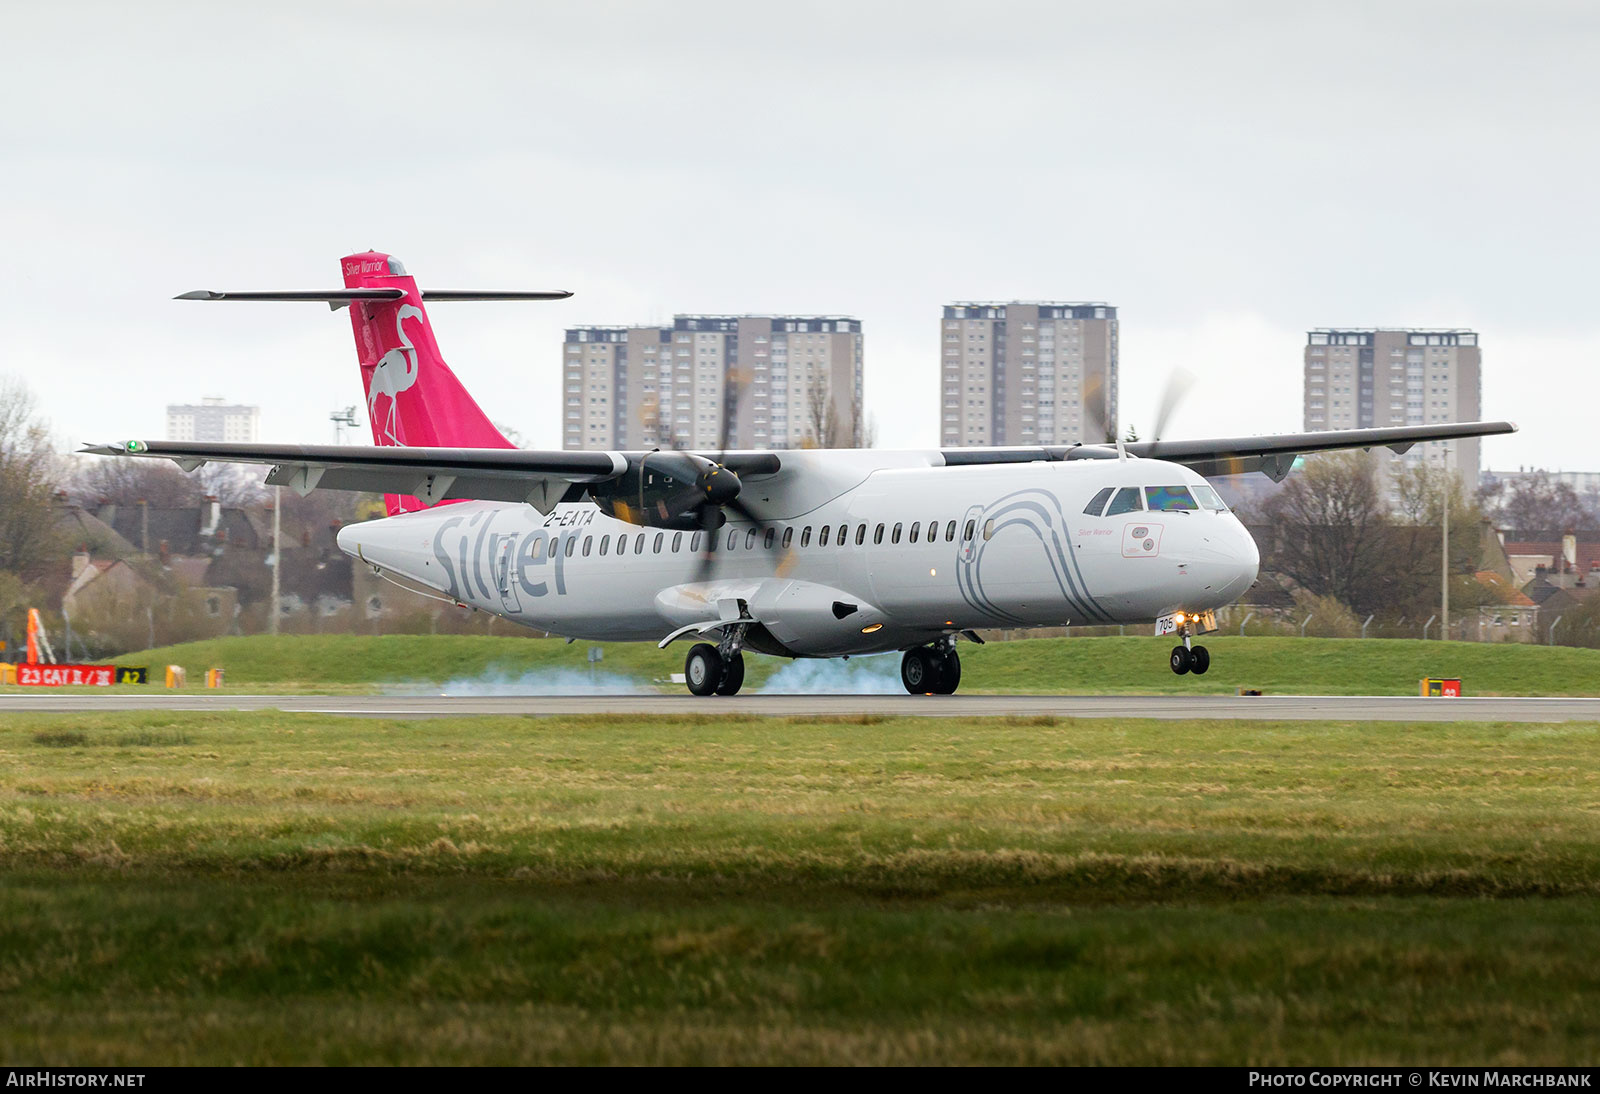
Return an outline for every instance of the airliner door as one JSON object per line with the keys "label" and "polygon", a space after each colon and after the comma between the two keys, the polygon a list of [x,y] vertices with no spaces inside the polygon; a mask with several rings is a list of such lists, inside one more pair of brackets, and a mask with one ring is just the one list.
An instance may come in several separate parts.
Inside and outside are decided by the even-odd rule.
{"label": "airliner door", "polygon": [[520,612],[520,602],[517,592],[518,577],[514,568],[516,545],[516,538],[512,536],[497,537],[498,555],[495,568],[498,589],[504,610],[511,613]]}

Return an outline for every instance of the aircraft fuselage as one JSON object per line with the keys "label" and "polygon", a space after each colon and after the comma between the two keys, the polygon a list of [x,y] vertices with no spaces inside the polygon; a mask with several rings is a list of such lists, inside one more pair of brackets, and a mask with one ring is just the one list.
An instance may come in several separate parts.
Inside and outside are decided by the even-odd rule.
{"label": "aircraft fuselage", "polygon": [[[702,533],[645,528],[606,516],[592,502],[560,503],[547,515],[526,504],[464,502],[349,526],[339,532],[339,547],[367,564],[433,589],[458,602],[552,634],[592,640],[657,640],[685,625],[737,616],[758,621],[765,632],[751,646],[793,656],[832,656],[904,649],[965,629],[1147,623],[1176,611],[1199,612],[1231,604],[1255,581],[1259,558],[1256,545],[1238,519],[1221,507],[1161,509],[1164,488],[1186,487],[1197,497],[1210,490],[1201,476],[1179,465],[1151,459],[1061,461],[966,467],[893,466],[892,454],[862,452],[860,461],[813,461],[787,454],[784,473],[746,483],[746,499],[768,527],[732,519],[717,532],[711,577],[699,581]],[[1104,491],[1135,487],[1141,508],[1108,516]]]}

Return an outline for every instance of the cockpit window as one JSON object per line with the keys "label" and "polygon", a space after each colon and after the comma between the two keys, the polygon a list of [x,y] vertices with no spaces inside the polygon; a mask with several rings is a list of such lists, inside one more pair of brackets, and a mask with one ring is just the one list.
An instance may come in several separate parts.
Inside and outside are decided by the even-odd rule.
{"label": "cockpit window", "polygon": [[1109,517],[1131,512],[1141,511],[1143,507],[1141,501],[1139,489],[1135,487],[1126,487],[1117,491],[1108,508],[1105,515]]}
{"label": "cockpit window", "polygon": [[1181,486],[1145,487],[1145,491],[1150,511],[1191,511],[1199,508],[1188,488]]}
{"label": "cockpit window", "polygon": [[1100,490],[1090,501],[1083,510],[1085,514],[1093,516],[1100,516],[1107,501],[1114,491],[1114,487],[1105,487]]}
{"label": "cockpit window", "polygon": [[1207,486],[1196,486],[1191,488],[1202,507],[1213,511],[1226,512],[1227,507],[1215,490]]}

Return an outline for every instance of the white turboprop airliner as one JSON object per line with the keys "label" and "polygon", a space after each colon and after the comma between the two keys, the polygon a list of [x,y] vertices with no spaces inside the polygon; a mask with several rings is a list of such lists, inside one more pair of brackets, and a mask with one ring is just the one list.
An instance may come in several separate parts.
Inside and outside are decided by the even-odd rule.
{"label": "white turboprop airliner", "polygon": [[1236,600],[1256,580],[1257,545],[1202,476],[1257,471],[1281,481],[1300,453],[1383,446],[1402,452],[1417,442],[1513,432],[1510,422],[1462,423],[1194,441],[909,451],[808,450],[719,453],[524,451],[507,443],[441,359],[423,305],[434,300],[558,299],[570,294],[420,290],[395,258],[370,251],[341,260],[346,289],[308,292],[193,292],[179,299],[321,301],[350,310],[376,445],[369,447],[134,441],[87,448],[103,456],[169,458],[190,472],[209,461],[271,465],[265,482],[307,492],[320,488],[387,492],[388,517],[345,527],[338,533],[339,548],[384,575],[538,630],[579,639],[659,642],[699,638],[687,654],[685,678],[694,695],[735,694],[743,682],[745,649],[782,657],[832,657],[901,650],[903,684],[912,693],[951,694],[960,680],[957,637],[979,641],[975,629],[1149,623],[1178,640],[1169,657],[1174,673],[1206,673],[1210,654],[1192,639],[1216,629],[1214,611]]}

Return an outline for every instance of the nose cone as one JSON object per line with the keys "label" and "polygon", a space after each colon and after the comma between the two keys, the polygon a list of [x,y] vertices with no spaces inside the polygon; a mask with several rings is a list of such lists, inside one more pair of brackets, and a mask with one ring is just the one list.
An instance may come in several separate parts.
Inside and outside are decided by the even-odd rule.
{"label": "nose cone", "polygon": [[1259,548],[1247,529],[1235,519],[1237,534],[1237,544],[1233,564],[1235,571],[1234,580],[1224,591],[1230,600],[1242,595],[1255,581],[1258,575],[1260,562]]}
{"label": "nose cone", "polygon": [[1225,515],[1217,522],[1220,526],[1207,529],[1202,543],[1196,545],[1189,568],[1191,574],[1201,579],[1201,590],[1209,606],[1222,606],[1235,600],[1245,592],[1257,578],[1260,559],[1258,547],[1244,526],[1234,518]]}

